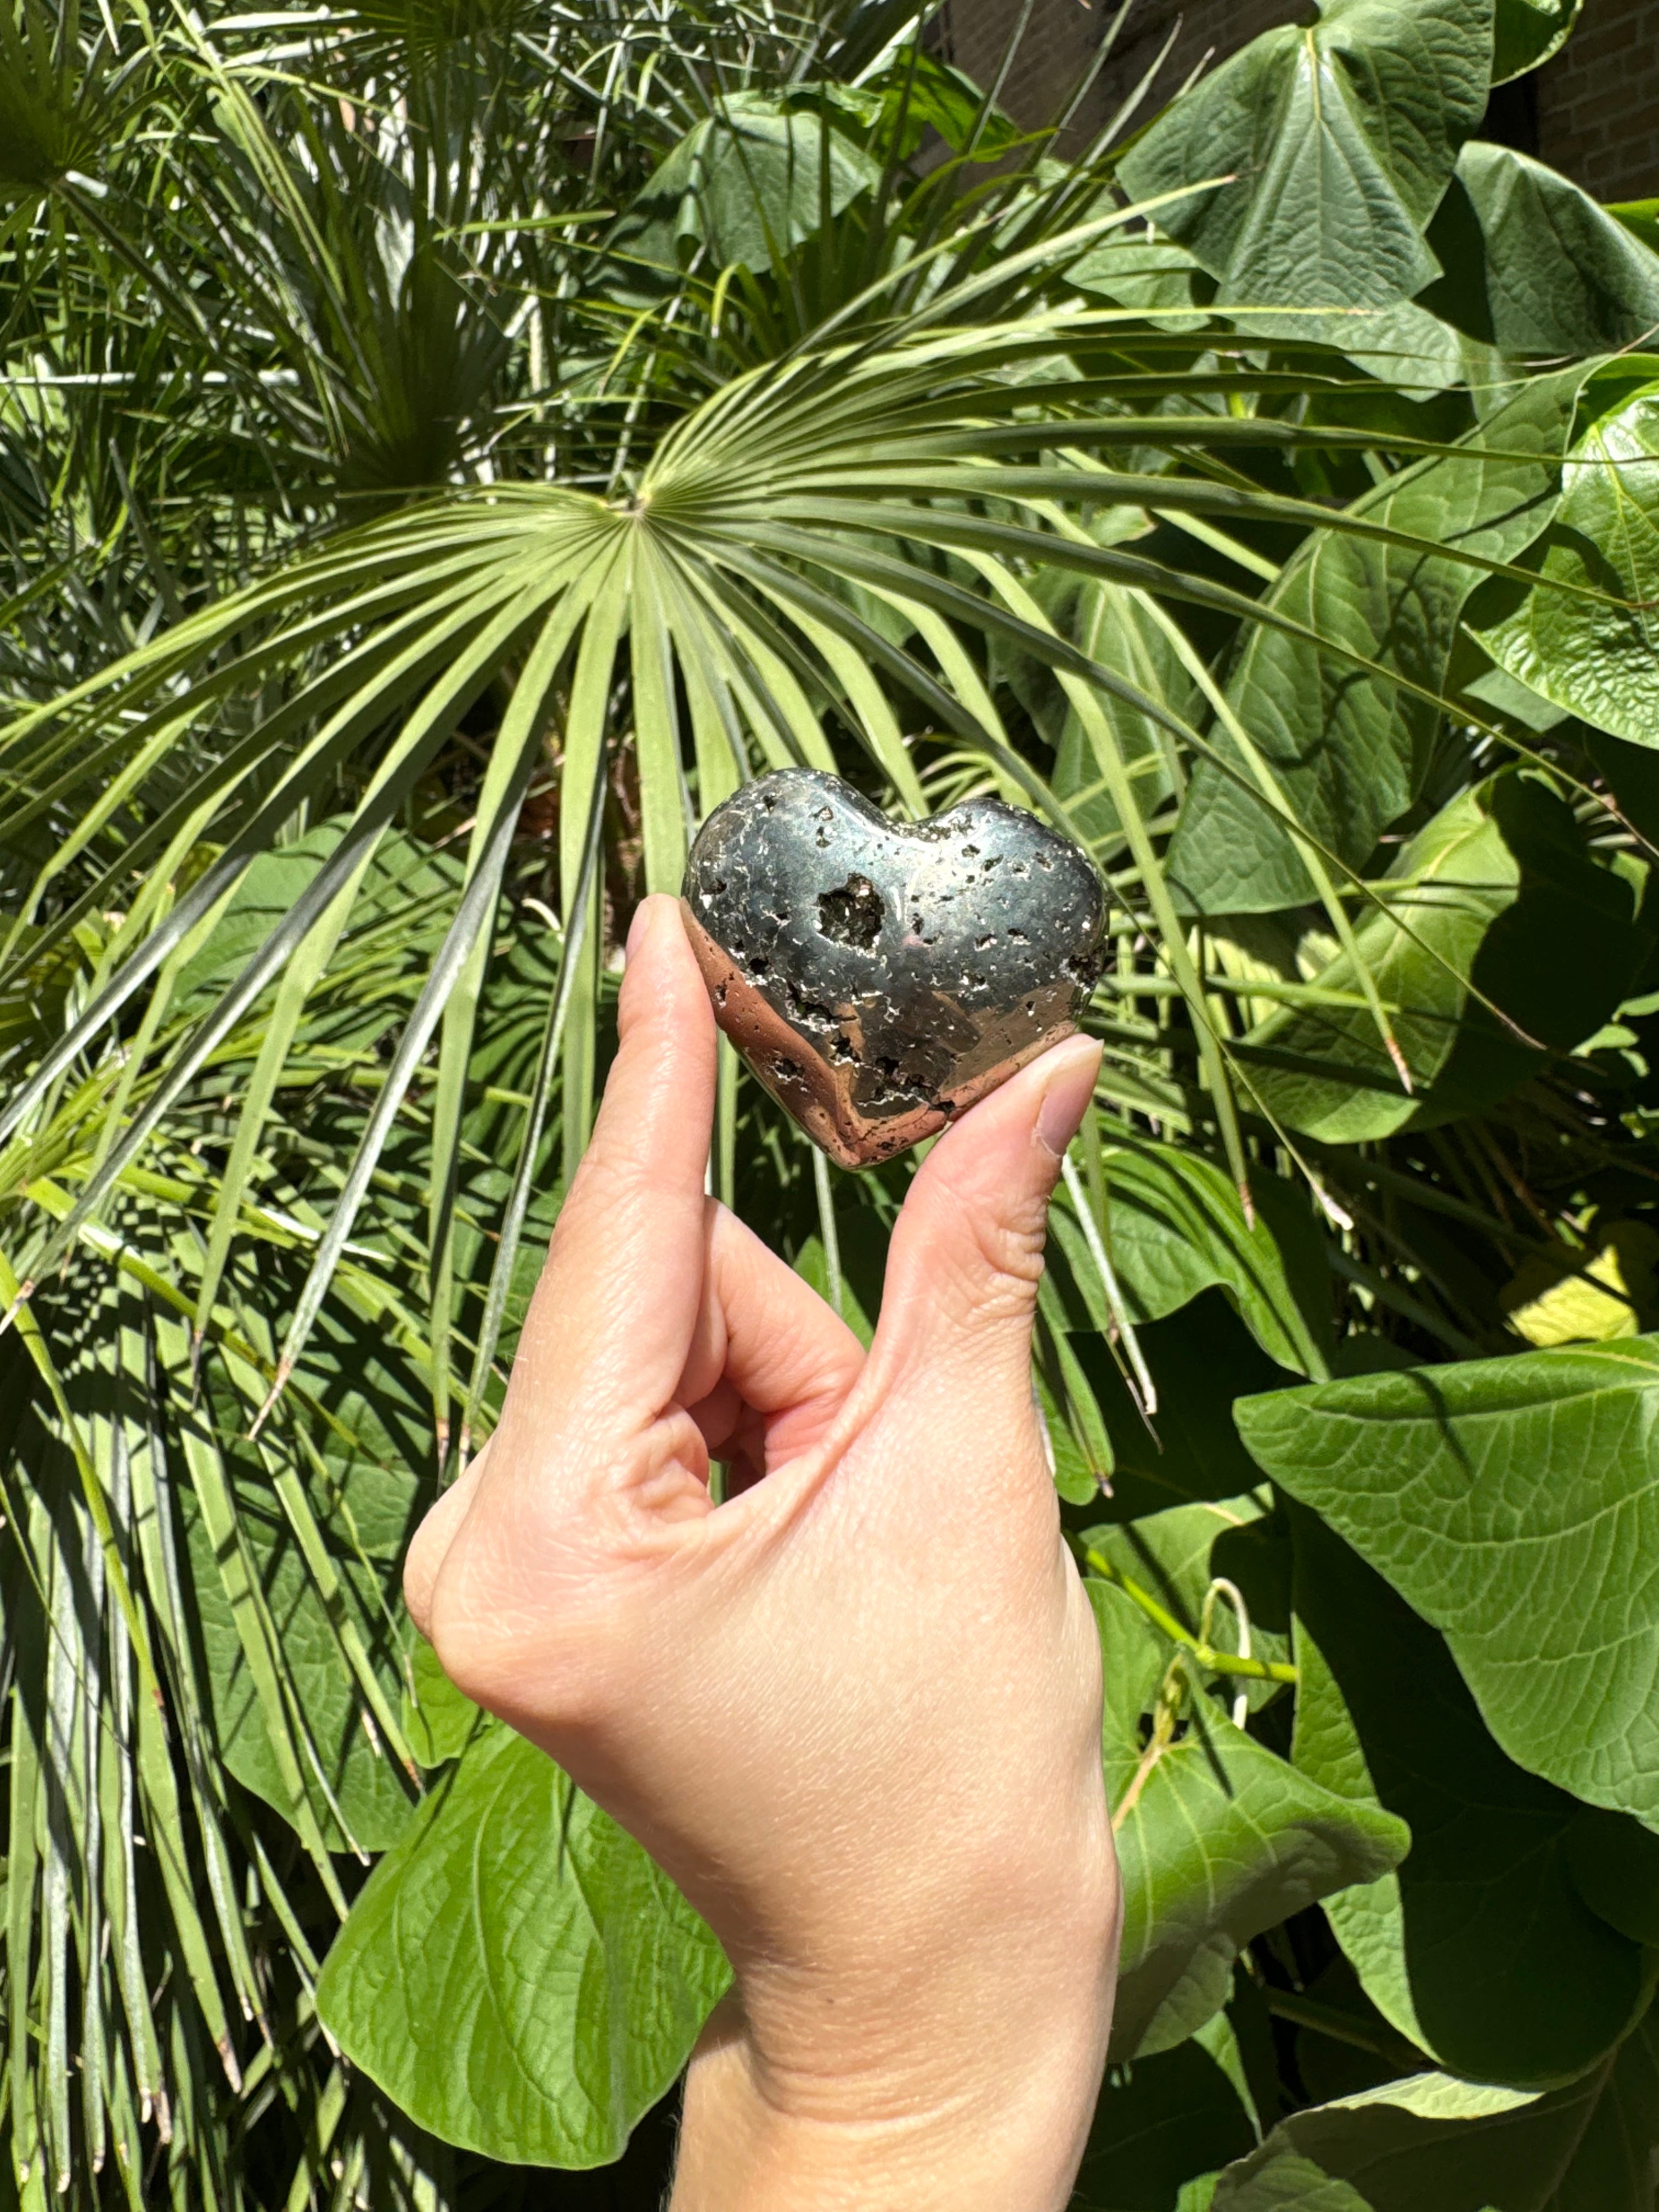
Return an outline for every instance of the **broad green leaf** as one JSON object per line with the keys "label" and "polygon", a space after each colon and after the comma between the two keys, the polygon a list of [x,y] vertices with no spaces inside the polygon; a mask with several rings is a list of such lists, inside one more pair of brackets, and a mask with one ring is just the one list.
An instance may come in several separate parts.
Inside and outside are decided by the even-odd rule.
{"label": "broad green leaf", "polygon": [[318,1987],[318,2014],[346,2054],[419,2124],[445,2140],[525,2165],[588,2167],[617,2159],[634,2124],[672,2082],[730,1973],[714,1940],[642,1850],[530,1743],[494,1724],[475,1738],[370,1878],[330,1951]]}
{"label": "broad green leaf", "polygon": [[1620,2049],[1577,2083],[1535,2100],[1435,2075],[1416,2076],[1300,2113],[1281,2123],[1258,2151],[1223,2174],[1212,2201],[1215,2212],[1648,2212],[1654,2198],[1650,2147],[1659,2137],[1659,2026],[1650,2016]]}
{"label": "broad green leaf", "polygon": [[1498,85],[1535,69],[1558,52],[1570,35],[1582,11],[1584,0],[1496,0],[1492,82]]}
{"label": "broad green leaf", "polygon": [[1529,592],[1504,582],[1487,588],[1472,613],[1481,643],[1512,676],[1561,708],[1632,743],[1659,744],[1659,385],[1650,385],[1599,416],[1575,446],[1565,471],[1560,508],[1544,544],[1540,586]]}
{"label": "broad green leaf", "polygon": [[[1461,613],[1480,574],[1455,558],[1457,550],[1511,562],[1528,548],[1555,513],[1559,470],[1584,371],[1574,369],[1537,380],[1487,418],[1465,453],[1419,461],[1355,502],[1354,512],[1424,540],[1424,550],[1316,537],[1300,549],[1268,597],[1286,615],[1376,662],[1385,674],[1368,675],[1304,641],[1262,628],[1247,641],[1229,690],[1233,710],[1272,772],[1291,813],[1328,851],[1357,869],[1419,790],[1441,720],[1437,707],[1389,680],[1390,673],[1436,696],[1443,690]],[[1316,891],[1291,839],[1264,801],[1224,731],[1212,740],[1232,771],[1208,760],[1197,763],[1170,856],[1170,878],[1196,912],[1263,912],[1310,902]]]}
{"label": "broad green leaf", "polygon": [[1460,141],[1477,125],[1486,102],[1492,40],[1492,0],[1323,0],[1316,22],[1267,32],[1176,100],[1133,149],[1120,170],[1125,188],[1137,200],[1224,173],[1237,179],[1160,211],[1160,222],[1218,279],[1223,301],[1265,307],[1379,307],[1417,293],[1436,268],[1421,234],[1450,176]]}
{"label": "broad green leaf", "polygon": [[1408,1825],[1413,1847],[1400,1867],[1371,1886],[1327,1899],[1324,1910],[1368,1994],[1394,2027],[1444,2067],[1477,2080],[1536,2088],[1577,2078],[1621,2039],[1646,2006],[1650,1985],[1641,1952],[1584,1905],[1573,1870],[1573,1840],[1583,1811],[1575,1800],[1516,1765],[1493,1741],[1442,1638],[1313,1515],[1295,1511],[1297,1692],[1293,1764],[1335,1793],[1382,1805]]}
{"label": "broad green leaf", "polygon": [[[1318,1232],[1300,1198],[1271,1176],[1260,1175],[1252,1186],[1256,1222],[1247,1224],[1239,1194],[1217,1164],[1166,1144],[1149,1141],[1105,1152],[1103,1165],[1109,1195],[1105,1241],[1133,1324],[1169,1315],[1212,1285],[1220,1285],[1265,1352],[1280,1365],[1316,1377],[1328,1371],[1328,1279]],[[1068,1206],[1057,1202],[1051,1211],[1051,1263],[1071,1325],[1109,1333],[1113,1321],[1082,1227]]]}
{"label": "broad green leaf", "polygon": [[[1493,921],[1515,900],[1520,872],[1492,811],[1489,794],[1463,792],[1404,846],[1372,890],[1378,902],[1355,932],[1358,949],[1389,1012],[1394,1034],[1419,1085],[1429,1086],[1451,1054],[1476,955]],[[1405,1091],[1364,1004],[1281,1006],[1247,1035],[1249,1079],[1273,1112],[1291,1127],[1335,1144],[1384,1136],[1411,1121],[1419,1102]],[[1326,989],[1357,994],[1355,966],[1341,951],[1314,979]]]}
{"label": "broad green leaf", "polygon": [[1242,328],[1261,328],[1266,335],[1291,339],[1315,337],[1335,346],[1379,383],[1402,390],[1413,398],[1485,381],[1491,373],[1484,351],[1462,333],[1416,301],[1407,301],[1349,319],[1334,317],[1315,319],[1310,325],[1297,328],[1298,318],[1240,318]]}
{"label": "broad green leaf", "polygon": [[1099,2097],[1072,2206],[1072,2212],[1170,2212],[1184,2183],[1249,2154],[1255,2146],[1255,2131],[1228,2074],[1197,2040],[1189,2039],[1171,2051],[1109,2070]]}
{"label": "broad green leaf", "polygon": [[1169,2051],[1207,2022],[1227,2002],[1234,1962],[1244,1944],[1264,1929],[1332,1892],[1380,1875],[1402,1855],[1408,1838],[1401,1825],[1377,1809],[1353,1804],[1322,1790],[1233,1725],[1219,1705],[1202,1692],[1189,1700],[1183,1730],[1149,1762],[1145,1724],[1155,1710],[1174,1649],[1121,1589],[1091,1578],[1087,1584],[1102,1636],[1106,1695],[1103,1752],[1123,1883],[1125,1924],[1112,2049],[1124,2060]]}
{"label": "broad green leaf", "polygon": [[[1201,327],[1215,285],[1196,257],[1171,237],[1135,237],[1116,232],[1093,247],[1066,270],[1066,280],[1083,292],[1098,295],[1124,306],[1160,310],[1158,327],[1165,331]],[[1191,318],[1167,312],[1170,309],[1193,308]]]}
{"label": "broad green leaf", "polygon": [[[832,1285],[823,1238],[817,1236],[808,1238],[797,1254],[794,1263],[795,1271],[829,1303],[833,1303]],[[873,1323],[844,1270],[840,1271],[840,1313],[866,1349],[873,1339]]]}
{"label": "broad green leaf", "polygon": [[[876,101],[866,90],[838,84],[825,85],[823,91],[841,107],[876,107],[886,129],[896,125],[902,111],[906,126],[901,149],[907,157],[914,152],[930,125],[954,152],[962,153],[976,137],[979,159],[993,159],[1022,139],[1020,128],[998,110],[988,108],[985,94],[969,76],[933,55],[897,47],[886,67],[865,83],[882,86],[881,98]],[[887,36],[899,18],[889,11]],[[835,55],[836,66],[843,66],[841,55]]]}
{"label": "broad green leaf", "polygon": [[1493,388],[1498,364],[1492,351],[1416,300],[1401,300],[1382,307],[1346,308],[1323,314],[1307,310],[1279,313],[1238,310],[1229,318],[1242,332],[1282,343],[1326,345],[1342,354],[1378,383],[1416,399],[1457,387],[1473,387],[1471,396],[1486,399]]}
{"label": "broad green leaf", "polygon": [[1200,2176],[1184,2185],[1176,2201],[1174,2212],[1211,2212],[1214,2191],[1220,2178],[1219,2172]]}
{"label": "broad green leaf", "polygon": [[1474,339],[1510,356],[1584,356],[1644,343],[1659,320],[1659,258],[1577,185],[1542,163],[1510,148],[1472,141],[1459,155],[1456,173],[1428,234],[1445,274],[1422,295],[1424,305]]}
{"label": "broad green leaf", "polygon": [[[278,1506],[252,1483],[238,1483],[234,1495],[238,1517],[281,1641],[283,1664],[322,1767],[325,1795],[301,1748],[301,1772],[323,1834],[332,1850],[345,1850],[349,1840],[370,1851],[384,1849],[403,1833],[410,1814],[412,1792],[397,1773],[357,1692],[299,1550]],[[220,1754],[237,1779],[286,1814],[288,1796],[200,1513],[185,1493],[181,1512]],[[336,1563],[349,1595],[346,1605],[378,1667],[384,1688],[396,1699],[400,1677],[381,1612],[378,1584],[347,1557]],[[342,1832],[329,1796],[337,1803],[349,1835]]]}
{"label": "broad green leaf", "polygon": [[1638,913],[1641,883],[1577,816],[1549,780],[1528,772],[1505,771],[1494,781],[1489,797],[1493,816],[1519,870],[1519,895],[1492,923],[1474,960],[1471,994],[1451,1052],[1413,1117],[1415,1127],[1430,1127],[1486,1109],[1542,1070],[1539,1047],[1556,1054],[1577,1050],[1613,1013],[1639,981],[1653,948],[1651,917]]}
{"label": "broad green leaf", "polygon": [[[1378,901],[1356,930],[1357,947],[1379,991],[1415,1084],[1407,1096],[1364,1005],[1283,1006],[1249,1032],[1247,1065],[1256,1092],[1285,1124],[1332,1143],[1357,1143],[1492,1104],[1542,1065],[1541,1047],[1571,1049],[1612,1016],[1636,971],[1645,940],[1634,927],[1630,885],[1593,860],[1567,806],[1540,778],[1510,770],[1460,794],[1401,848],[1373,891]],[[1314,979],[1327,989],[1357,995],[1354,965],[1341,951]],[[1482,1000],[1517,1025],[1510,1029]]]}
{"label": "broad green leaf", "polygon": [[[1196,688],[1171,642],[1136,592],[1120,585],[1056,568],[1040,576],[1032,597],[1060,638],[1121,678],[1159,708],[1182,720],[1192,719]],[[1051,785],[1096,851],[1117,827],[1117,816],[1101,783],[1096,757],[1082,720],[1052,667],[1000,638],[990,643],[992,678],[1007,684],[1057,757]],[[1170,749],[1166,726],[1100,685],[1094,694],[1151,817],[1169,787],[1167,775],[1159,773]],[[1146,534],[1150,519],[1139,509],[1120,506],[1088,517],[1088,534],[1103,547],[1127,544]]]}
{"label": "broad green leaf", "polygon": [[[334,851],[349,823],[339,816],[309,830],[304,836],[257,856],[242,874],[206,942],[179,971],[174,988],[173,1011],[180,1014],[200,1013],[233,981],[313,878],[323,860]],[[353,929],[361,932],[395,917],[404,933],[416,916],[430,913],[441,935],[442,908],[459,890],[459,869],[451,855],[438,853],[394,830],[382,839],[370,860],[353,916]]]}
{"label": "broad green leaf", "polygon": [[1515,1761],[1591,1803],[1628,1812],[1659,1829],[1659,1707],[1654,1694],[1659,1639],[1659,1340],[1644,1340],[1367,1376],[1245,1401],[1237,1411],[1241,1432],[1257,1462],[1289,1493],[1322,1515],[1445,1639],[1493,1735]]}
{"label": "broad green leaf", "polygon": [[610,242],[621,264],[621,289],[637,289],[646,264],[671,273],[702,247],[715,275],[730,264],[764,271],[817,232],[823,222],[880,179],[880,165],[824,117],[791,110],[765,94],[737,91],[690,129],[661,163]]}

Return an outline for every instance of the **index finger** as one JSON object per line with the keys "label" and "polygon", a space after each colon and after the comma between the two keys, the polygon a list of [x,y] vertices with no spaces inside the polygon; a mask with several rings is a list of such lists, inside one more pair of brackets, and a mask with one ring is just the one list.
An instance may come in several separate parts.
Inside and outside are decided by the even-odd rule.
{"label": "index finger", "polygon": [[618,1010],[619,1042],[590,1144],[562,1206],[548,1257],[524,1327],[502,1417],[503,1430],[525,1422],[544,1432],[549,1410],[580,1401],[586,1414],[647,1423],[672,1396],[693,1338],[702,1289],[704,1185],[715,1089],[715,1030],[705,988],[672,897],[657,894],[642,902],[631,933]]}

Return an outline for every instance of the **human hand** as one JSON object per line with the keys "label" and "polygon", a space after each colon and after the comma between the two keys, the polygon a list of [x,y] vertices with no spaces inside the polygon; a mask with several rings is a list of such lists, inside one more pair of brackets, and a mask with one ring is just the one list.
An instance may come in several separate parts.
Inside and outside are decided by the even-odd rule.
{"label": "human hand", "polygon": [[[713,1927],[735,1968],[735,1991],[705,2033],[689,2082],[675,2212],[871,2206],[1049,2212],[1066,2203],[1103,2066],[1115,1972],[1118,1893],[1100,1762],[1100,1661],[1092,1615],[1063,1541],[1030,1384],[1030,1338],[1051,1188],[1092,1089],[1099,1048],[1072,1039],[1026,1068],[943,1135],[917,1173],[891,1239],[880,1322],[869,1355],[817,1295],[703,1189],[714,1088],[714,1021],[672,900],[641,908],[620,998],[621,1041],[590,1148],[565,1201],[491,1441],[422,1524],[405,1570],[410,1608],[456,1685],[542,1747],[642,1843]],[[707,1482],[711,1455],[732,1463],[732,1496],[714,1507]]]}

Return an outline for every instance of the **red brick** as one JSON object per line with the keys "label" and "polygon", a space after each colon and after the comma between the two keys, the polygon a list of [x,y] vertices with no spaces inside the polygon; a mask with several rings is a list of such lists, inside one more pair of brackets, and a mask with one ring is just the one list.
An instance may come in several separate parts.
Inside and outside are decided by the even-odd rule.
{"label": "red brick", "polygon": [[1610,53],[1638,44],[1638,27],[1633,16],[1598,22],[1576,29],[1571,42],[1571,64],[1578,69],[1589,68]]}

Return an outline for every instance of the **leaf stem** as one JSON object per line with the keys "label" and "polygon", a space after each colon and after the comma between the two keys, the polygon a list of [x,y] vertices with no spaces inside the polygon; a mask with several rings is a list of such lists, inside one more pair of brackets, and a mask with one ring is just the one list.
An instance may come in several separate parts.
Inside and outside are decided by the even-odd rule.
{"label": "leaf stem", "polygon": [[1414,2070],[1422,2070],[1428,2063],[1425,2055],[1406,2039],[1374,2028],[1348,2013],[1291,1992],[1259,1984],[1268,2012],[1294,2024]]}
{"label": "leaf stem", "polygon": [[1119,1588],[1169,1638],[1193,1656],[1200,1666],[1212,1673],[1295,1685],[1299,1680],[1298,1669],[1292,1664],[1242,1656],[1219,1650],[1188,1632],[1148,1590],[1120,1571],[1104,1554],[1079,1540],[1073,1540],[1079,1555],[1088,1571]]}
{"label": "leaf stem", "polygon": [[838,1317],[843,1315],[843,1287],[834,1197],[830,1178],[828,1158],[816,1144],[811,1145],[815,1184],[826,1267],[829,1302]]}

